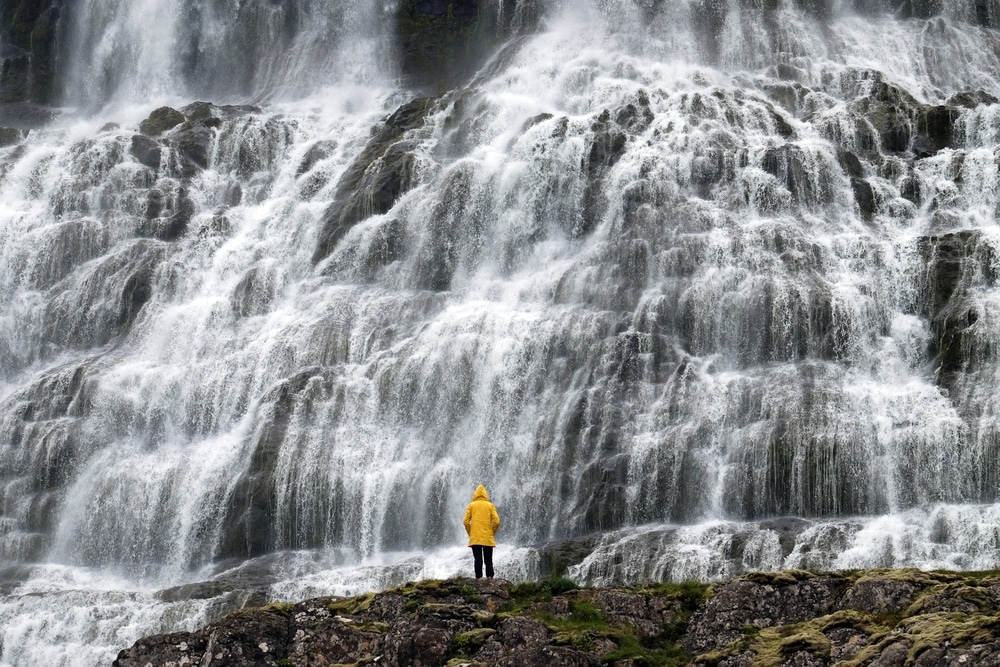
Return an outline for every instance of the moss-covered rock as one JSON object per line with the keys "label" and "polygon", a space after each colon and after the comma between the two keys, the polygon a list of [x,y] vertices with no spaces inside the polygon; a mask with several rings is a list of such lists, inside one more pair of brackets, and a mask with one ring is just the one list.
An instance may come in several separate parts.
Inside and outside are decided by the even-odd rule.
{"label": "moss-covered rock", "polygon": [[151,112],[149,116],[139,124],[139,129],[142,134],[150,136],[157,136],[185,122],[186,118],[181,112],[170,107],[163,106],[158,108]]}
{"label": "moss-covered rock", "polygon": [[582,589],[562,579],[514,584],[500,580],[459,579],[410,583],[397,589],[350,598],[319,598],[298,604],[276,603],[228,616],[199,631],[150,637],[119,653],[116,667],[196,663],[209,652],[229,656],[226,664],[293,665],[333,664],[570,666],[607,665],[618,667],[699,665],[717,667],[866,667],[1000,664],[1000,617],[994,612],[1000,591],[1000,577],[994,573],[921,572],[914,569],[820,574],[796,571],[753,574],[709,587],[704,584],[667,584],[618,589]]}

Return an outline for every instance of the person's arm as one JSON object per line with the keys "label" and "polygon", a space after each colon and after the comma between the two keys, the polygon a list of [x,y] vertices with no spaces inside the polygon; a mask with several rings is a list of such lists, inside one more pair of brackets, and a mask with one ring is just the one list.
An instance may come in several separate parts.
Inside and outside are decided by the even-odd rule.
{"label": "person's arm", "polygon": [[472,504],[469,504],[466,510],[463,523],[468,536],[471,535]]}
{"label": "person's arm", "polygon": [[492,531],[494,535],[495,535],[501,523],[500,518],[495,506],[491,505]]}

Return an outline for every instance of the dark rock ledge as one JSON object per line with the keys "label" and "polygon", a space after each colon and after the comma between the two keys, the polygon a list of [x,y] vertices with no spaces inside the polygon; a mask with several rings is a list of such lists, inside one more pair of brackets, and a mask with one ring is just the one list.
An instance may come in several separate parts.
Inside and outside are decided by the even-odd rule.
{"label": "dark rock ledge", "polygon": [[915,667],[1000,666],[1000,573],[958,573],[882,570],[819,574],[797,571],[752,574],[721,584],[665,584],[616,589],[585,589],[563,578],[523,584],[466,579],[412,583],[393,590],[351,598],[319,598],[295,604],[279,603],[234,613],[198,631],[160,635],[144,639],[119,654],[114,667],[326,666],[330,665],[431,666],[596,666],[691,665],[725,667],[772,666]]}

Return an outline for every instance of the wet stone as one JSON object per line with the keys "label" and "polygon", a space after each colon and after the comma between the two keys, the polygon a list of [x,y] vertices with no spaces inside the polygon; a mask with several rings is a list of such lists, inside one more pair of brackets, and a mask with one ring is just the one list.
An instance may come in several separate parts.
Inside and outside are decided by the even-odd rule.
{"label": "wet stone", "polygon": [[149,136],[157,136],[185,122],[185,116],[180,112],[173,108],[164,106],[156,109],[145,120],[140,123],[139,128],[140,132]]}

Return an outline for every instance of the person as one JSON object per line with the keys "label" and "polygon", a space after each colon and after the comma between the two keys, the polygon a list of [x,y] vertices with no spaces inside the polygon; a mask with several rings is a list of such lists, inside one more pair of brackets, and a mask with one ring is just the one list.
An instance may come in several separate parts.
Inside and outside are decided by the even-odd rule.
{"label": "person", "polygon": [[484,561],[486,577],[490,579],[494,577],[494,571],[492,558],[495,541],[494,537],[500,525],[500,518],[495,506],[491,503],[486,488],[482,485],[478,485],[474,492],[472,501],[467,507],[463,522],[469,538],[468,544],[472,549],[474,558],[475,578],[482,578]]}

